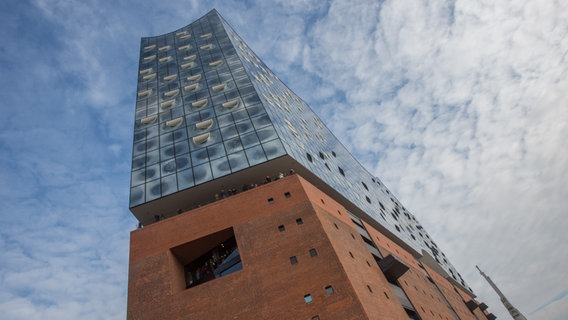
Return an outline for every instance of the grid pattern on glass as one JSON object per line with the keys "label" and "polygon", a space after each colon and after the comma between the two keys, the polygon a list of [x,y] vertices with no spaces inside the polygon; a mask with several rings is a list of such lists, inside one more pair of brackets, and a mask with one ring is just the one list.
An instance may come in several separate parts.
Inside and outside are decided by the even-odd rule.
{"label": "grid pattern on glass", "polygon": [[277,134],[217,14],[210,13],[197,21],[179,30],[157,37],[143,38],[141,44],[138,89],[135,117],[130,206],[134,207],[144,203],[266,161],[284,154],[285,149]]}

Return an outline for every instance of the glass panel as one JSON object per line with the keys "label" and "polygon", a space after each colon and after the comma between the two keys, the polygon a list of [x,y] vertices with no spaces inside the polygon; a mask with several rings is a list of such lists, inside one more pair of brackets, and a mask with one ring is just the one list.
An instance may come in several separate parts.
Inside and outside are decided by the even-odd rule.
{"label": "glass panel", "polygon": [[235,125],[230,125],[221,129],[221,134],[224,140],[227,140],[237,135],[237,130]]}
{"label": "glass panel", "polygon": [[252,124],[249,120],[245,120],[247,121],[244,121],[237,123],[237,129],[241,135],[249,132],[253,130]]}
{"label": "glass panel", "polygon": [[226,157],[222,157],[222,158],[216,160],[212,160],[211,162],[211,166],[214,179],[231,173],[229,163]]}
{"label": "glass panel", "polygon": [[216,144],[207,148],[209,157],[211,159],[216,159],[220,157],[225,156],[225,149],[222,143],[218,143],[220,144]]}
{"label": "glass panel", "polygon": [[180,172],[178,172],[178,189],[181,190],[191,187],[194,185],[193,175],[193,171],[192,169],[188,169]]}
{"label": "glass panel", "polygon": [[279,139],[262,144],[265,151],[266,155],[268,159],[273,159],[283,155],[286,154],[284,147]]}
{"label": "glass panel", "polygon": [[243,149],[242,144],[239,137],[226,141],[225,144],[224,142],[227,153],[228,154],[230,154],[239,151]]}
{"label": "glass panel", "polygon": [[145,186],[143,185],[142,185],[132,188],[131,187],[130,198],[130,207],[132,207],[140,204],[144,202],[145,201],[144,194]]}
{"label": "glass panel", "polygon": [[245,155],[244,151],[243,151],[235,153],[228,155],[230,166],[233,172],[246,168],[248,165],[247,159]]}
{"label": "glass panel", "polygon": [[177,178],[175,174],[171,174],[171,175],[165,177],[161,179],[161,188],[162,196],[164,196],[168,194],[170,194],[177,191]]}
{"label": "glass panel", "polygon": [[134,171],[132,172],[131,179],[131,186],[136,186],[141,184],[145,182],[146,181],[145,176],[145,174],[146,170],[144,169],[136,171]]}
{"label": "glass panel", "polygon": [[258,136],[261,142],[263,142],[275,139],[277,136],[275,129],[272,127],[268,127],[257,131]]}
{"label": "glass panel", "polygon": [[155,151],[148,152],[146,155],[146,165],[149,166],[155,164],[159,162],[159,150],[153,150]]}
{"label": "glass panel", "polygon": [[260,142],[255,132],[250,132],[252,133],[246,134],[241,136],[241,140],[245,148],[252,147],[252,146],[260,144]]}
{"label": "glass panel", "polygon": [[155,164],[146,168],[146,180],[152,180],[158,178],[160,175],[160,171],[159,164]]}
{"label": "glass panel", "polygon": [[264,151],[260,145],[245,150],[246,154],[246,155],[251,166],[262,162],[266,161],[266,157]]}
{"label": "glass panel", "polygon": [[194,166],[200,164],[207,162],[209,160],[207,152],[207,149],[204,148],[193,152],[191,154],[191,160]]}
{"label": "glass panel", "polygon": [[200,184],[208,181],[212,179],[212,176],[211,169],[208,163],[204,164],[196,167],[195,166],[193,170],[194,172],[194,178],[195,184]]}
{"label": "glass panel", "polygon": [[146,201],[148,201],[156,199],[160,197],[161,196],[160,179],[156,179],[146,184]]}
{"label": "glass panel", "polygon": [[162,162],[162,172],[161,170],[162,176],[164,176],[170,174],[176,171],[176,163],[175,159],[172,159],[165,162]]}

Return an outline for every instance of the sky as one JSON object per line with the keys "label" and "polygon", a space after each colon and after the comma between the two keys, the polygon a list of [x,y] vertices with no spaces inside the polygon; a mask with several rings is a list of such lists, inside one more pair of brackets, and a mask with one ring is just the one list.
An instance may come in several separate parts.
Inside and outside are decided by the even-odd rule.
{"label": "sky", "polygon": [[500,320],[510,318],[496,295],[474,267],[479,265],[528,319],[563,320],[568,317],[568,166],[568,2],[553,0],[456,1],[364,0],[261,0],[255,1],[7,0],[0,12],[0,278],[0,319],[125,319],[130,231],[134,230],[137,222],[128,209],[132,138],[140,37],[163,34],[185,26],[215,7],[268,66],[313,109],[368,170],[380,178],[423,225],[477,295]]}

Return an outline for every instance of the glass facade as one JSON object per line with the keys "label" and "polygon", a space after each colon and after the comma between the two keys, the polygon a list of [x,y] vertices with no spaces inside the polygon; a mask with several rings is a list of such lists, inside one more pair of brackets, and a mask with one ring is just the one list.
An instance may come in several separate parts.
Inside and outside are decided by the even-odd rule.
{"label": "glass facade", "polygon": [[397,237],[419,252],[423,250],[429,253],[454,280],[466,287],[462,279],[417,220],[390,192],[378,178],[370,174],[346,149],[305,102],[287,87],[259,58],[214,9],[190,25],[165,35],[143,38],[141,42],[133,151],[130,207],[133,208],[163,197],[284,156],[292,158]]}

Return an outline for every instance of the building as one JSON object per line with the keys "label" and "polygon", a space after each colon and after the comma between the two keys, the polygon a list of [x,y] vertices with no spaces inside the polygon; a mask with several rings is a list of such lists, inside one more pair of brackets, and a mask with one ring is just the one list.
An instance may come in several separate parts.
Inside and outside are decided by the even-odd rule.
{"label": "building", "polygon": [[479,304],[471,290],[418,221],[381,182],[358,163],[303,100],[291,91],[256,55],[214,9],[188,26],[164,35],[142,39],[137,94],[133,151],[130,208],[140,223],[140,228],[131,233],[128,305],[128,319],[378,319],[492,319],[484,304]]}

